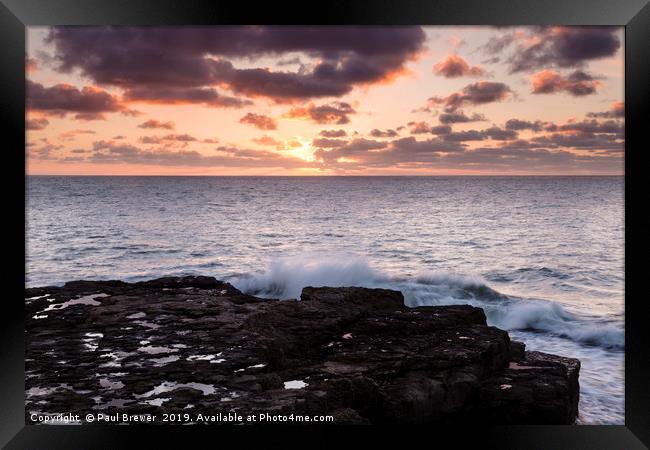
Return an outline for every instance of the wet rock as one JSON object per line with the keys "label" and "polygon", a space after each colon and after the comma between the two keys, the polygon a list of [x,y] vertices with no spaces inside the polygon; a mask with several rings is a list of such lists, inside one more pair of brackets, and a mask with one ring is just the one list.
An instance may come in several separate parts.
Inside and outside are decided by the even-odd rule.
{"label": "wet rock", "polygon": [[198,410],[211,413],[332,415],[337,423],[457,423],[472,420],[493,423],[573,423],[577,414],[579,360],[526,351],[523,343],[511,342],[506,332],[487,325],[483,310],[467,305],[407,308],[400,292],[382,289],[309,287],[303,290],[300,301],[265,300],[241,293],[233,286],[210,277],[169,277],[140,283],[77,281],[60,286],[26,290],[27,396],[26,413],[70,411],[81,414],[100,411],[107,413],[185,413]]}

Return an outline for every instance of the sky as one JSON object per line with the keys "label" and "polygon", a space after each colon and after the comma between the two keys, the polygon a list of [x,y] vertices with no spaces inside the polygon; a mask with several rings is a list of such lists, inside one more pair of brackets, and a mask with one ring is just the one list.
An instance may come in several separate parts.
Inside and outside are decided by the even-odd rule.
{"label": "sky", "polygon": [[51,175],[623,175],[624,150],[624,36],[622,27],[487,27],[214,26],[208,27],[29,27],[27,33],[26,66],[26,159],[28,175]]}

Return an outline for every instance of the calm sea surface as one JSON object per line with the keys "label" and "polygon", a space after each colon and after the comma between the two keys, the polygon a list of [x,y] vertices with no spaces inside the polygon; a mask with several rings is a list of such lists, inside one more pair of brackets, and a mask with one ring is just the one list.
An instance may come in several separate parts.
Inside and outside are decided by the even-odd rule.
{"label": "calm sea surface", "polygon": [[203,274],[227,280],[246,292],[268,297],[295,298],[306,285],[387,287],[402,290],[409,305],[468,303],[484,308],[490,324],[509,330],[512,338],[524,341],[528,348],[578,358],[582,361],[580,423],[624,423],[624,209],[622,177],[187,177],[27,177],[27,286],[57,285],[76,279],[103,279],[142,280],[166,275]]}

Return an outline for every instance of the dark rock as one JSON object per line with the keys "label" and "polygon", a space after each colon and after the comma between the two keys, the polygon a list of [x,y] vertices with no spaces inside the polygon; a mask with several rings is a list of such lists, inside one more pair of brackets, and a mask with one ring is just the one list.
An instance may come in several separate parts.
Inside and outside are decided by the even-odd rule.
{"label": "dark rock", "polygon": [[511,341],[510,343],[511,357],[513,361],[519,361],[525,358],[525,345],[523,342],[515,341]]}
{"label": "dark rock", "polygon": [[122,413],[208,413],[332,415],[336,423],[457,423],[475,420],[481,423],[573,423],[577,414],[579,361],[536,352],[525,352],[523,343],[510,341],[507,332],[487,326],[484,311],[468,305],[406,308],[401,293],[383,289],[306,287],[299,301],[264,300],[244,294],[231,285],[209,277],[170,277],[138,283],[78,281],[55,287],[28,289],[26,293],[27,333],[26,378],[27,396],[26,414],[68,411],[84,415],[89,412]]}

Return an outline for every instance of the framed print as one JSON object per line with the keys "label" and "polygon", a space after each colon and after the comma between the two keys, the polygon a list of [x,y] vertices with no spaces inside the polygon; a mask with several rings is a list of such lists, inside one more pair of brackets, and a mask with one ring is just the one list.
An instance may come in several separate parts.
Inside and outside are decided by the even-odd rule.
{"label": "framed print", "polygon": [[457,2],[349,2],[324,6],[319,12],[272,3],[257,7],[229,2],[57,2],[4,0],[1,26],[6,50],[3,72],[4,119],[10,136],[6,176],[12,212],[8,221],[24,239],[12,248],[6,281],[11,288],[5,302],[2,441],[9,448],[129,447],[140,434],[153,446],[174,439],[255,439],[286,446],[288,437],[326,444],[345,437],[351,444],[400,439],[405,424],[409,435],[498,448],[646,448],[650,439],[647,338],[643,286],[645,230],[644,205],[634,197],[643,190],[643,123],[647,116],[650,7],[646,2]]}

